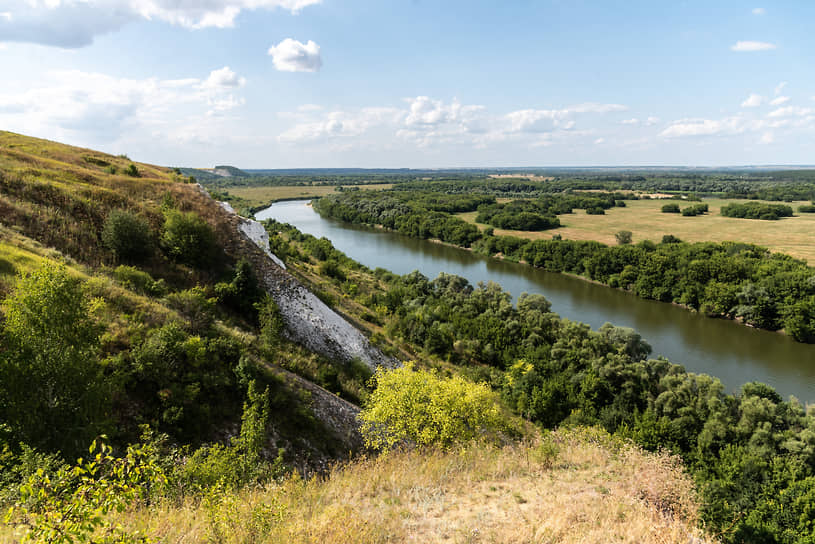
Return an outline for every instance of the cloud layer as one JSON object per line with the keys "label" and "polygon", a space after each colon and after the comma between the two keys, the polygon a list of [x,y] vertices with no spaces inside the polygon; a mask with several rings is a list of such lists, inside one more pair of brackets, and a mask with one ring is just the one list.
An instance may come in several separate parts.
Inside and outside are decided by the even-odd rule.
{"label": "cloud layer", "polygon": [[309,5],[320,4],[320,0],[104,0],[0,0],[0,38],[7,42],[28,42],[67,48],[77,48],[91,44],[95,37],[115,31],[131,22],[139,20],[153,20],[193,29],[213,27],[220,28],[231,27],[240,13],[247,10],[266,9],[281,9],[294,13]]}

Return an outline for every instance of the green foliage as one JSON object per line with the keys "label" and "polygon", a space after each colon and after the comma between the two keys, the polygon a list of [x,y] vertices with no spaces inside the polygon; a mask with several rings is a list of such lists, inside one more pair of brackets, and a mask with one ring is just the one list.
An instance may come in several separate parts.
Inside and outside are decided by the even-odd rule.
{"label": "green foliage", "polygon": [[152,253],[152,240],[149,226],[146,221],[135,215],[123,210],[114,210],[109,215],[105,223],[101,236],[103,244],[115,254],[119,260],[131,262],[140,262]]}
{"label": "green foliage", "polygon": [[692,217],[704,214],[708,212],[709,208],[707,204],[698,204],[693,206],[682,209],[681,216],[688,216]]}
{"label": "green foliage", "polygon": [[662,213],[680,213],[680,209],[679,204],[675,203],[670,203],[663,205],[661,208]]}
{"label": "green foliage", "polygon": [[131,177],[141,177],[141,174],[135,164],[131,163],[123,170],[124,174]]}
{"label": "green foliage", "polygon": [[268,460],[265,456],[270,416],[269,389],[260,392],[255,381],[251,380],[248,385],[246,400],[244,404],[240,434],[228,445],[216,444],[199,448],[188,457],[173,478],[175,486],[187,491],[198,491],[206,489],[236,489],[251,483],[259,483],[280,477],[288,470],[283,463],[284,450],[279,450],[275,460]]}
{"label": "green foliage", "polygon": [[89,449],[92,458],[86,460],[80,458],[75,466],[60,468],[53,476],[40,469],[20,489],[20,499],[7,513],[6,522],[25,528],[23,541],[59,544],[86,542],[146,543],[151,541],[140,535],[126,532],[122,527],[114,524],[107,518],[108,514],[123,511],[162,487],[167,482],[164,473],[152,460],[152,452],[143,447],[129,447],[125,457],[115,458],[110,448],[103,443],[94,442]]}
{"label": "green foliage", "polygon": [[720,212],[722,216],[740,218],[770,220],[777,220],[783,217],[792,217],[793,211],[790,206],[779,204],[770,204],[752,201],[744,203],[733,203],[722,207]]}
{"label": "green foliage", "polygon": [[199,216],[193,212],[183,213],[177,210],[170,209],[165,212],[165,222],[161,238],[161,245],[171,258],[180,263],[195,267],[204,267],[212,263],[217,249],[214,232],[210,226]]}
{"label": "green foliage", "polygon": [[207,332],[213,324],[215,317],[214,313],[216,301],[215,298],[208,297],[206,291],[201,287],[194,287],[194,288],[181,291],[167,295],[166,300],[169,306],[178,311],[185,319],[186,328],[193,334],[202,334]]}
{"label": "green foliage", "polygon": [[448,447],[457,442],[464,442],[484,436],[494,438],[504,433],[512,432],[512,426],[508,418],[502,413],[497,396],[484,384],[474,384],[459,377],[443,378],[434,373],[416,370],[409,364],[401,368],[389,371],[379,369],[374,376],[376,387],[360,416],[362,422],[361,431],[368,447],[386,451],[404,443],[426,446]]}
{"label": "green foliage", "polygon": [[2,304],[6,316],[1,335],[6,349],[0,353],[0,419],[9,423],[18,440],[47,451],[74,451],[99,432],[105,417],[107,400],[106,388],[97,359],[101,328],[91,316],[95,302],[89,299],[78,279],[71,277],[65,267],[48,265],[19,278],[14,290]]}
{"label": "green foliage", "polygon": [[147,273],[132,266],[124,265],[119,265],[114,271],[114,276],[116,280],[125,287],[138,293],[145,295],[157,297],[165,295],[168,289],[163,279],[155,280]]}
{"label": "green foliage", "polygon": [[258,318],[260,323],[261,337],[263,344],[267,349],[271,349],[277,346],[280,340],[285,324],[279,309],[276,303],[268,294],[258,305]]}
{"label": "green foliage", "polygon": [[261,299],[263,292],[259,286],[257,277],[250,263],[245,259],[240,259],[236,266],[232,280],[228,283],[222,282],[215,285],[215,291],[218,302],[239,313],[252,323],[256,321],[256,305]]}
{"label": "green foliage", "polygon": [[811,204],[809,205],[802,205],[798,207],[798,211],[801,213],[815,213],[815,204]]}
{"label": "green foliage", "polygon": [[619,245],[624,245],[632,243],[632,232],[627,230],[622,230],[615,233],[615,237]]}

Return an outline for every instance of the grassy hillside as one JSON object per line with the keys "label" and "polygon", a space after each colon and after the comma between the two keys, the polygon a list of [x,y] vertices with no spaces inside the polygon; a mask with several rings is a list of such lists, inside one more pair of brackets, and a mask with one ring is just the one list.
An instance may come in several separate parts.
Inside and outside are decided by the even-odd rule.
{"label": "grassy hillside", "polygon": [[[687,544],[703,534],[698,528],[697,502],[691,480],[683,474],[676,459],[665,455],[646,454],[592,429],[552,433],[539,441],[502,448],[478,443],[454,451],[398,452],[337,466],[323,479],[304,480],[295,476],[267,486],[238,492],[213,491],[203,499],[160,503],[115,517],[124,527],[162,542],[289,543],[480,542],[512,543],[531,542],[594,543],[618,542]],[[12,532],[0,532],[0,542],[12,542]]]}
{"label": "grassy hillside", "polygon": [[[347,453],[348,444],[326,428],[312,408],[317,404],[307,382],[298,380],[281,366],[313,369],[313,374],[331,375],[334,392],[354,398],[363,390],[361,377],[352,384],[334,364],[280,338],[265,339],[250,299],[245,306],[222,286],[234,285],[239,257],[232,243],[233,227],[224,221],[219,206],[174,171],[84,149],[0,131],[0,299],[16,295],[19,278],[43,267],[64,267],[68,275],[79,280],[83,298],[94,303],[90,319],[99,332],[91,348],[104,398],[104,411],[86,425],[85,437],[103,432],[117,445],[137,440],[145,423],[178,444],[199,444],[225,438],[238,429],[248,376],[268,385],[273,409],[267,446],[272,456],[278,447],[286,447],[288,460],[304,466]],[[214,237],[213,250],[205,262],[187,262],[171,255],[163,238],[168,214],[179,213],[202,217]],[[121,258],[105,244],[103,233],[111,215],[124,212],[148,225],[146,251],[135,260]],[[30,438],[14,431],[11,420],[13,442],[23,439],[34,447],[58,448],[68,458],[86,449],[89,443],[62,443],[60,430],[48,430],[45,437]],[[0,359],[13,356],[11,344],[0,344]]]}

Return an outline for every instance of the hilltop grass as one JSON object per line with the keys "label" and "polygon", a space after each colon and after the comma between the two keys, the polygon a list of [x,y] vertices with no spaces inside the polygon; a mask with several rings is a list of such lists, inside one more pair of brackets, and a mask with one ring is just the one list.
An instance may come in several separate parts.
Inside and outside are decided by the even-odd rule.
{"label": "hilltop grass", "polygon": [[[678,202],[682,209],[695,203],[653,199],[626,201],[626,207],[617,207],[606,210],[605,215],[589,215],[583,210],[575,210],[573,214],[559,215],[562,227],[541,232],[529,232],[494,229],[495,235],[507,235],[531,239],[550,239],[555,234],[560,234],[564,239],[577,240],[594,240],[610,245],[616,245],[615,233],[624,230],[632,231],[634,244],[645,239],[659,243],[664,234],[671,234],[687,242],[706,242],[737,241],[768,247],[771,251],[783,253],[815,263],[815,246],[812,242],[812,234],[815,230],[815,214],[801,214],[775,221],[730,218],[721,216],[718,209],[732,202],[744,202],[744,200],[718,199],[705,199],[701,202],[709,204],[710,213],[694,217],[685,217],[680,214],[662,213],[660,208],[667,202]],[[456,214],[463,220],[474,223],[477,212]],[[788,203],[796,211],[798,206],[809,202]],[[482,230],[490,226],[481,224]]]}
{"label": "hilltop grass", "polygon": [[[228,187],[224,189],[230,194],[246,200],[250,206],[255,207],[266,205],[280,200],[304,199],[320,197],[336,193],[335,186],[263,186],[261,187]],[[381,184],[355,185],[344,185],[343,188],[357,188],[361,190],[383,190],[392,188],[393,184]]]}
{"label": "hilltop grass", "polygon": [[419,450],[399,452],[337,466],[323,479],[303,480],[296,476],[263,488],[233,492],[215,488],[202,499],[190,499],[181,504],[167,502],[125,513],[117,521],[130,531],[137,531],[161,542],[279,542],[302,543],[454,542],[667,543],[686,543],[703,534],[698,527],[698,506],[693,484],[675,457],[646,453],[593,428],[554,432],[533,442],[502,447],[473,443],[448,451]]}

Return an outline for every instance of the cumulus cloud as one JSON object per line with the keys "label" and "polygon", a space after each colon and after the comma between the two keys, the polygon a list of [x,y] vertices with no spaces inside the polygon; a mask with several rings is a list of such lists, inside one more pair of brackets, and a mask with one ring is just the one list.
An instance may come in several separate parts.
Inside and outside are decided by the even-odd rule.
{"label": "cumulus cloud", "polygon": [[730,49],[737,52],[752,52],[770,50],[776,49],[777,45],[768,42],[752,41],[737,41],[736,44],[732,45]]}
{"label": "cumulus cloud", "polygon": [[774,142],[775,140],[774,134],[771,132],[766,132],[764,133],[763,133],[759,141],[762,144],[770,144]]}
{"label": "cumulus cloud", "polygon": [[753,93],[741,103],[741,107],[746,108],[751,108],[760,106],[763,102],[764,98],[760,95]]}
{"label": "cumulus cloud", "polygon": [[778,96],[769,102],[770,105],[774,106],[778,106],[783,104],[789,101],[791,99],[787,96]]}
{"label": "cumulus cloud", "polygon": [[501,114],[490,113],[483,105],[463,103],[456,99],[445,101],[424,95],[404,99],[404,106],[395,108],[389,107],[327,112],[309,108],[300,108],[296,111],[280,113],[281,119],[295,119],[295,123],[278,136],[278,142],[286,143],[318,142],[322,145],[343,146],[343,142],[374,148],[396,140],[424,149],[432,146],[451,145],[479,148],[502,142],[513,142],[530,147],[548,146],[568,138],[592,143],[596,137],[591,130],[575,130],[575,116],[601,115],[608,112],[623,111],[628,108],[617,104],[587,103],[555,109],[524,109]]}
{"label": "cumulus cloud", "polygon": [[743,132],[742,119],[738,117],[730,117],[722,120],[698,119],[686,119],[675,122],[660,133],[660,136],[667,138],[675,138],[701,136],[708,136],[726,133],[736,133]]}
{"label": "cumulus cloud", "polygon": [[[234,87],[225,86],[215,87],[207,84],[213,77],[162,80],[157,78],[131,79],[73,70],[48,73],[48,85],[15,93],[0,94],[0,103],[7,107],[0,109],[0,124],[27,133],[50,134],[92,144],[99,142],[110,143],[126,133],[152,134],[154,131],[169,136],[177,127],[198,127],[204,131],[207,118],[213,119],[241,105],[243,99],[232,94]],[[224,73],[222,68],[211,73]]]}
{"label": "cumulus cloud", "polygon": [[322,64],[320,53],[320,47],[314,41],[310,40],[305,44],[290,38],[286,38],[278,44],[269,48],[268,53],[272,57],[275,68],[280,71],[295,72],[316,72],[321,68]]}
{"label": "cumulus cloud", "polygon": [[244,86],[246,82],[245,78],[239,76],[227,66],[223,67],[223,68],[212,71],[209,76],[203,84],[204,87],[209,88],[232,87],[240,87]]}
{"label": "cumulus cloud", "polygon": [[632,119],[626,119],[621,121],[621,124],[628,125],[635,125],[639,124],[639,119],[635,118],[630,118]]}
{"label": "cumulus cloud", "polygon": [[82,47],[91,44],[95,37],[116,31],[130,22],[141,20],[155,20],[192,29],[233,27],[238,14],[246,10],[279,8],[294,13],[309,5],[318,4],[322,0],[204,0],[199,2],[180,0],[0,0],[0,35],[6,41],[29,42],[68,48]]}
{"label": "cumulus cloud", "polygon": [[652,126],[659,122],[661,118],[654,116],[649,116],[646,120],[645,125],[648,126]]}
{"label": "cumulus cloud", "polygon": [[753,9],[752,10],[752,14],[757,15],[764,15],[766,14],[766,10],[764,8],[758,7]]}

